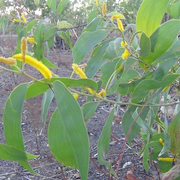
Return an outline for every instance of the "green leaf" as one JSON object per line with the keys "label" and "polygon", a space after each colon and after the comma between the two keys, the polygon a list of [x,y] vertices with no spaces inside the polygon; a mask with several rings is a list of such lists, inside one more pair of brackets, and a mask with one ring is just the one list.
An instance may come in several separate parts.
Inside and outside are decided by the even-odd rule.
{"label": "green leaf", "polygon": [[[129,108],[124,115],[122,119],[122,128],[125,135],[127,135],[128,132],[132,125],[134,121],[134,118],[132,116],[134,112],[136,109],[136,107],[133,107],[133,106]],[[137,123],[135,123],[128,137],[128,139],[127,139],[129,144],[131,144],[132,139],[137,135],[140,133],[140,129]]]}
{"label": "green leaf", "polygon": [[97,17],[97,13],[100,13],[96,10],[95,10],[91,11],[91,12],[88,17],[88,23],[90,23],[93,19]]}
{"label": "green leaf", "polygon": [[44,65],[50,68],[58,68],[46,58],[44,56],[39,60],[42,61]]}
{"label": "green leaf", "polygon": [[88,134],[85,126],[83,117],[81,109],[79,105],[72,95],[65,86],[64,84],[63,84],[59,81],[54,81],[53,86],[55,97],[60,115],[61,117],[66,130],[69,136],[70,141],[72,145],[75,156],[76,162],[77,162],[77,166],[80,172],[82,180],[86,180],[88,176],[89,160],[89,145]]}
{"label": "green leaf", "polygon": [[[83,87],[88,87],[96,91],[98,86],[96,82],[92,80],[88,79],[79,79],[63,78],[51,78],[51,80],[50,82],[52,83],[57,80],[61,81],[63,83],[68,87],[80,87],[85,88]],[[50,88],[48,84],[46,84],[38,82],[35,82],[28,87],[25,99],[31,98],[39,95],[45,92]],[[47,80],[46,79],[42,79],[42,82],[47,82]]]}
{"label": "green leaf", "polygon": [[74,59],[74,63],[79,64],[88,53],[94,47],[100,42],[108,35],[110,31],[100,30],[99,29],[93,32],[88,32],[86,31],[82,33],[78,40],[75,44],[72,50],[73,57]]}
{"label": "green leaf", "polygon": [[31,155],[26,156],[28,155],[25,152],[11,146],[10,146],[3,144],[0,143],[0,159],[13,161],[17,161],[21,160],[24,161],[24,160],[26,161],[28,159],[32,159],[37,157],[39,156]]}
{"label": "green leaf", "polygon": [[33,47],[34,55],[36,59],[40,61],[43,57],[44,51],[44,45],[42,44],[34,44]]}
{"label": "green leaf", "polygon": [[104,126],[101,134],[99,138],[97,147],[98,157],[98,161],[101,165],[105,165],[109,170],[111,167],[111,172],[114,174],[116,173],[113,170],[110,165],[110,162],[106,160],[106,153],[108,152],[109,148],[110,139],[111,133],[111,129],[114,116],[114,108],[110,113],[107,120],[105,125]]}
{"label": "green leaf", "polygon": [[153,64],[157,64],[157,63],[162,61],[163,62],[165,60],[177,57],[178,58],[180,58],[180,41],[176,41],[170,48],[167,52],[163,53],[159,58],[155,60]]}
{"label": "green leaf", "polygon": [[126,69],[123,71],[122,79],[121,77],[121,82],[120,83],[122,84],[127,82],[134,78],[139,77],[140,77],[140,75],[136,70],[132,69],[128,69],[124,68]]}
{"label": "green leaf", "polygon": [[178,19],[180,15],[180,1],[178,2],[176,2],[171,5],[170,10],[170,14],[173,19]]}
{"label": "green leaf", "polygon": [[90,59],[89,60],[85,69],[85,72],[88,78],[92,78],[99,70],[101,66],[105,63],[107,59],[104,59],[103,56],[108,46],[110,41],[111,41],[111,39],[106,41],[105,41],[98,45],[93,51]]}
{"label": "green leaf", "polygon": [[141,57],[146,56],[150,53],[151,49],[151,43],[150,38],[147,37],[145,33],[142,33],[140,41],[140,55]]}
{"label": "green leaf", "polygon": [[36,28],[34,34],[34,38],[37,44],[39,44],[39,45],[43,43],[43,26],[42,22],[39,22],[39,23]]}
{"label": "green leaf", "polygon": [[121,45],[122,38],[116,38],[115,40],[110,42],[108,47],[105,52],[104,55],[103,59],[107,59],[112,60],[117,57],[117,56],[122,54],[124,50],[125,49],[120,49]]}
{"label": "green leaf", "polygon": [[117,63],[119,60],[120,59],[117,59],[111,62],[108,62],[102,66],[101,70],[102,74],[101,78],[103,86],[106,85],[106,84],[111,76],[114,72],[115,71],[115,67]]}
{"label": "green leaf", "polygon": [[67,130],[66,129],[62,118],[58,109],[56,109],[51,118],[48,129],[48,142],[52,153],[56,159],[64,165],[68,167],[73,167],[77,169],[78,168],[76,158],[76,154],[75,156],[73,145],[72,145],[70,137]]}
{"label": "green leaf", "polygon": [[49,90],[43,94],[42,105],[42,110],[41,117],[42,115],[42,120],[45,124],[46,121],[47,113],[48,113],[48,109],[52,100],[54,96],[54,95],[51,89],[47,89]]}
{"label": "green leaf", "polygon": [[64,9],[65,9],[69,2],[69,0],[61,0],[61,1],[58,6],[57,10],[57,14],[61,14]]}
{"label": "green leaf", "polygon": [[61,21],[57,23],[58,27],[61,29],[65,28],[69,28],[72,27],[72,24],[71,24],[66,21]]}
{"label": "green leaf", "polygon": [[85,121],[86,121],[94,114],[96,110],[98,105],[99,105],[100,102],[96,101],[97,102],[89,102],[84,104],[82,108],[82,110],[84,117]]}
{"label": "green leaf", "polygon": [[38,20],[35,19],[33,20],[32,21],[28,23],[27,28],[26,27],[27,32],[30,32],[33,27],[37,22]]}
{"label": "green leaf", "polygon": [[167,5],[168,7],[169,0],[144,0],[139,9],[137,14],[136,23],[137,31],[142,31],[148,36],[146,37],[150,37],[153,32],[158,28],[162,20],[164,14],[166,10]]}
{"label": "green leaf", "polygon": [[93,31],[97,30],[98,26],[100,22],[101,18],[97,17],[93,19],[84,30],[84,32],[87,31],[93,32]]}
{"label": "green leaf", "polygon": [[144,151],[143,158],[143,165],[146,171],[150,170],[149,169],[148,161],[149,157],[149,153],[148,146],[146,146]]}
{"label": "green leaf", "polygon": [[[159,57],[169,49],[170,47],[174,42],[177,37],[178,33],[179,33],[180,25],[180,20],[171,20],[163,24],[152,34],[150,38],[151,42],[151,51],[149,55],[145,57],[141,57],[142,60],[146,62],[146,63],[150,65]],[[170,32],[172,33],[169,33]]]}
{"label": "green leaf", "polygon": [[173,74],[171,75],[167,75],[163,80],[159,81],[154,80],[150,79],[144,80],[139,83],[136,87],[134,91],[131,95],[132,99],[132,102],[135,103],[140,102],[144,97],[148,95],[149,90],[161,88],[164,88],[172,83],[175,79],[179,77],[179,75],[177,74]]}
{"label": "green leaf", "polygon": [[152,77],[154,79],[159,81],[163,79],[165,75],[166,76],[169,72],[169,71],[178,60],[178,58],[170,58],[172,59],[168,59],[162,63],[160,65],[153,74]]}
{"label": "green leaf", "polygon": [[44,37],[44,41],[46,41],[50,39],[55,36],[56,31],[57,33],[58,28],[57,27],[53,27],[49,29],[45,32]]}
{"label": "green leaf", "polygon": [[[4,132],[5,138],[7,145],[11,146],[18,149],[22,151],[25,151],[23,140],[23,138],[21,128],[21,116],[23,104],[25,96],[29,83],[24,83],[15,88],[12,92],[7,100],[4,111],[3,120]],[[18,161],[21,165],[28,169],[31,173],[35,173],[30,166],[27,161],[20,161],[22,160]]]}
{"label": "green leaf", "polygon": [[179,154],[180,152],[180,135],[179,137],[180,129],[180,111],[169,125],[168,129],[168,133],[171,139],[171,148],[170,148],[174,155],[175,154]]}
{"label": "green leaf", "polygon": [[53,10],[51,11],[56,11],[56,0],[47,0],[46,4]]}
{"label": "green leaf", "polygon": [[[136,121],[140,128],[144,129],[145,130],[150,134],[152,135],[153,133],[146,123],[140,118],[142,117],[140,117],[136,120],[138,121]],[[132,116],[134,120],[135,120],[138,115],[138,113],[137,109],[136,109]]]}

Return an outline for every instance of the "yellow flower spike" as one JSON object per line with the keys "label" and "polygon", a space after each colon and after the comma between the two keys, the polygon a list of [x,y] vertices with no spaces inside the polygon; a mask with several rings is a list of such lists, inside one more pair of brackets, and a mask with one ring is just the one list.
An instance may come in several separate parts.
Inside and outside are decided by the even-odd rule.
{"label": "yellow flower spike", "polygon": [[17,64],[16,59],[12,58],[8,58],[0,57],[0,62],[4,63],[11,66],[14,65],[16,65]]}
{"label": "yellow flower spike", "polygon": [[21,13],[21,16],[23,20],[23,23],[27,23],[27,21],[24,15],[24,13]]}
{"label": "yellow flower spike", "polygon": [[21,53],[23,58],[23,62],[24,62],[27,49],[27,41],[25,37],[22,37],[21,42]]}
{"label": "yellow flower spike", "polygon": [[90,88],[86,87],[84,89],[89,92],[89,93],[94,95],[95,93],[96,95],[96,92]]}
{"label": "yellow flower spike", "polygon": [[95,94],[99,97],[104,96],[106,96],[106,92],[103,88],[99,93]]}
{"label": "yellow flower spike", "polygon": [[124,28],[121,20],[119,19],[117,19],[117,21],[118,27],[120,31],[124,31]]}
{"label": "yellow flower spike", "polygon": [[163,90],[164,93],[171,85],[170,83],[170,85],[165,87]]}
{"label": "yellow flower spike", "polygon": [[27,37],[27,41],[29,41],[31,43],[35,43],[35,39],[33,38]]}
{"label": "yellow flower spike", "polygon": [[[36,69],[41,72],[41,73],[46,79],[50,80],[52,75],[52,73],[43,63],[32,57],[27,55],[25,55],[25,63],[29,64],[30,65]],[[12,57],[18,60],[23,62],[23,55],[21,54],[17,54]]]}
{"label": "yellow flower spike", "polygon": [[96,0],[96,5],[99,6],[99,0]]}
{"label": "yellow flower spike", "polygon": [[123,41],[122,40],[121,45],[124,49],[127,45],[127,42],[126,41]]}
{"label": "yellow flower spike", "polygon": [[76,73],[77,74],[82,78],[87,78],[86,74],[84,72],[78,65],[73,63],[72,66],[72,68]]}
{"label": "yellow flower spike", "polygon": [[105,15],[107,11],[106,8],[106,3],[103,3],[102,6],[102,14]]}
{"label": "yellow flower spike", "polygon": [[162,146],[164,146],[164,143],[162,139],[160,137],[159,141]]}
{"label": "yellow flower spike", "polygon": [[122,59],[127,59],[127,58],[130,54],[130,53],[126,48],[124,52],[122,55]]}
{"label": "yellow flower spike", "polygon": [[172,158],[160,158],[157,160],[161,161],[172,162],[177,160],[173,158]]}
{"label": "yellow flower spike", "polygon": [[78,99],[79,95],[76,93],[73,94],[73,95],[75,99]]}
{"label": "yellow flower spike", "polygon": [[117,14],[119,15],[115,15],[111,17],[112,22],[114,19],[120,19],[124,16],[121,14]]}
{"label": "yellow flower spike", "polygon": [[24,22],[18,19],[13,19],[13,22]]}
{"label": "yellow flower spike", "polygon": [[116,69],[119,71],[124,67],[121,65]]}

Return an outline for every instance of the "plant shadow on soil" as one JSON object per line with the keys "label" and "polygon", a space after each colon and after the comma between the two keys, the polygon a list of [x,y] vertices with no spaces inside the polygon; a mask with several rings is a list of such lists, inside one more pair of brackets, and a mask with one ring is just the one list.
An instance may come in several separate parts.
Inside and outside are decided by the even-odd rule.
{"label": "plant shadow on soil", "polygon": [[[79,174],[77,170],[64,167],[54,158],[48,146],[47,133],[48,124],[51,116],[56,106],[54,99],[50,106],[45,127],[41,119],[41,105],[42,95],[38,96],[38,97],[26,100],[24,104],[22,116],[22,125],[21,125],[26,152],[39,155],[39,157],[28,161],[32,167],[39,175],[33,175],[23,168],[16,162],[0,160],[0,179],[22,180],[27,179],[39,180],[42,179],[63,179],[63,174],[64,173],[68,180],[79,179]],[[137,178],[143,180],[159,179],[159,173],[154,164],[149,163],[150,169],[149,171],[145,171],[143,167],[142,160],[138,155],[141,150],[142,142],[140,138],[136,137],[133,141],[132,146],[134,149],[136,154],[134,154],[128,144],[126,144],[121,157],[121,163],[119,167],[118,174],[119,180],[131,169],[131,165],[133,164],[135,168],[133,175]],[[87,128],[89,136],[90,146],[90,155],[100,168],[101,167],[104,171],[108,172],[105,167],[98,164],[97,157],[97,142],[110,111],[112,107],[112,104],[106,103],[101,103],[96,112],[87,123]],[[28,79],[20,75],[9,73],[11,72],[2,72],[0,76],[0,143],[5,143],[3,132],[3,112],[6,101],[12,90],[20,83],[29,81]],[[71,52],[70,50],[63,51],[55,50],[50,52],[48,58],[53,63],[59,67],[59,69],[53,72],[62,77],[69,77],[73,60]],[[123,132],[121,128],[121,124],[114,122],[112,128],[112,134],[119,140],[119,144],[111,137],[109,153],[107,155],[107,159],[112,160],[116,159],[124,139]],[[107,179],[94,165],[91,160],[90,162],[88,180],[93,180],[98,179],[103,180]],[[41,75],[32,68],[28,67],[26,72],[31,75],[40,79]],[[119,120],[123,115],[126,107],[120,107],[119,114]],[[85,98],[80,96],[78,100],[81,106],[85,102]],[[128,96],[123,97],[123,102],[128,101]],[[109,99],[115,99],[115,96],[110,96]],[[7,51],[6,55],[10,56],[10,51]],[[128,161],[130,165],[126,165]],[[63,168],[63,173],[62,172],[62,166]]]}

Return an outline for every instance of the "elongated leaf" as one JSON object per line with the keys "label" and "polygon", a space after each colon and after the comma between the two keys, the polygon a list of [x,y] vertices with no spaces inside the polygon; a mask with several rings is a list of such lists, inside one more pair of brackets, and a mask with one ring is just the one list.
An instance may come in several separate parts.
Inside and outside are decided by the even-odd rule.
{"label": "elongated leaf", "polygon": [[57,11],[58,14],[61,14],[64,9],[65,9],[69,2],[69,0],[61,0],[61,1],[58,6]]}
{"label": "elongated leaf", "polygon": [[57,24],[60,29],[63,28],[61,29],[65,28],[69,28],[72,27],[72,24],[71,24],[66,21],[61,21],[57,23]]}
{"label": "elongated leaf", "polygon": [[37,157],[39,156],[31,155],[28,156],[25,152],[11,146],[10,146],[3,144],[0,143],[0,159],[14,161],[20,161],[18,160],[26,161],[28,159],[32,159]]}
{"label": "elongated leaf", "polygon": [[[180,29],[180,20],[171,20],[163,24],[152,34],[150,38],[151,42],[151,51],[149,55],[145,57],[141,57],[142,60],[146,62],[146,63],[150,65],[152,63],[159,57],[169,49],[170,47],[174,42],[177,37],[178,34]],[[171,32],[170,34],[168,33]]]}
{"label": "elongated leaf", "polygon": [[175,58],[177,57],[178,59],[180,56],[180,50],[179,52],[180,46],[180,41],[176,41],[170,48],[167,52],[163,53],[160,57],[155,60],[153,64],[157,64],[158,62],[162,62],[168,59]]}
{"label": "elongated leaf", "polygon": [[46,4],[53,10],[51,11],[55,11],[56,9],[56,0],[47,0]]}
{"label": "elongated leaf", "polygon": [[74,46],[72,52],[74,60],[74,63],[79,64],[88,53],[94,47],[100,42],[108,35],[110,31],[108,30],[109,31],[99,30],[99,29],[93,32],[86,32],[88,31],[83,32]]}
{"label": "elongated leaf", "polygon": [[33,27],[37,22],[38,20],[35,19],[33,20],[32,21],[28,23],[27,28],[26,27],[27,32],[30,32]]}
{"label": "elongated leaf", "polygon": [[112,62],[108,62],[102,66],[101,70],[102,74],[101,78],[103,86],[104,84],[105,86],[111,76],[114,72],[115,71],[115,67],[117,63],[119,60],[120,59],[117,59]]}
{"label": "elongated leaf", "polygon": [[[110,139],[111,133],[111,129],[114,116],[114,108],[110,113],[107,120],[105,125],[104,126],[101,134],[98,141],[97,151],[98,153],[98,161],[101,165],[105,165],[108,169],[112,168],[110,166],[110,162],[106,160],[106,153],[108,152],[109,148]],[[111,169],[111,171],[114,175],[116,173]]]}
{"label": "elongated leaf", "polygon": [[49,29],[45,32],[44,37],[44,41],[46,41],[52,38],[52,36],[53,38],[58,29],[57,27],[53,27]]}
{"label": "elongated leaf", "polygon": [[[123,117],[122,122],[122,128],[125,135],[127,135],[128,132],[134,121],[134,118],[132,116],[134,112],[136,109],[136,107],[130,107],[126,112]],[[135,123],[128,137],[128,142],[131,144],[132,139],[137,135],[140,133],[140,129],[137,123]]]}
{"label": "elongated leaf", "polygon": [[173,19],[178,19],[180,15],[180,1],[178,2],[176,2],[171,5],[170,10],[170,14]]}
{"label": "elongated leaf", "polygon": [[43,94],[42,105],[42,110],[41,117],[42,115],[42,120],[45,124],[46,121],[47,113],[48,113],[48,109],[52,100],[54,96],[54,95],[51,89],[48,90],[48,91]]}
{"label": "elongated leaf", "polygon": [[[98,86],[96,82],[92,80],[88,79],[79,79],[63,78],[52,78],[50,82],[52,83],[57,80],[61,81],[63,83],[68,87],[80,87],[85,88],[83,87],[88,87],[96,91],[97,91]],[[35,82],[28,87],[25,99],[26,99],[37,96],[45,92],[50,88],[48,84],[46,84],[38,82]],[[46,82],[48,81],[44,79],[41,81]]]}
{"label": "elongated leaf", "polygon": [[97,102],[89,102],[83,105],[82,110],[84,117],[85,121],[86,121],[94,114],[96,110],[98,105],[99,105],[100,102],[96,101]]}
{"label": "elongated leaf", "polygon": [[43,26],[42,22],[38,22],[40,23],[38,24],[34,33],[34,38],[37,43],[38,45],[39,43],[39,45],[43,43]]}
{"label": "elongated leaf", "polygon": [[144,0],[139,9],[137,15],[136,21],[137,31],[143,31],[149,38],[153,32],[157,29],[160,24],[164,14],[166,10],[166,8],[169,2],[169,0]]}
{"label": "elongated leaf", "polygon": [[44,65],[50,68],[58,68],[46,58],[44,56],[39,60],[42,61]]}
{"label": "elongated leaf", "polygon": [[78,169],[77,163],[72,143],[64,124],[62,117],[61,117],[58,109],[56,109],[51,118],[48,129],[48,140],[51,151],[55,158],[64,165],[68,167],[73,167],[77,169]]}
{"label": "elongated leaf", "polygon": [[88,31],[92,32],[96,30],[100,22],[101,18],[97,17],[93,19],[84,30],[85,31],[83,32]]}
{"label": "elongated leaf", "polygon": [[179,135],[180,131],[180,112],[179,112],[174,119],[169,125],[168,129],[168,133],[171,139],[171,148],[170,148],[173,153],[175,154],[179,154],[180,152],[180,139],[179,141],[180,137]]}
{"label": "elongated leaf", "polygon": [[[7,145],[11,146],[18,149],[22,151],[25,151],[23,140],[23,138],[21,128],[21,116],[23,104],[26,92],[28,85],[28,83],[24,83],[15,88],[12,92],[7,100],[4,111],[3,119],[4,131],[5,138]],[[19,163],[24,167],[27,168],[30,172],[35,173],[30,166],[27,161],[21,161],[20,159]]]}
{"label": "elongated leaf", "polygon": [[140,56],[146,56],[150,53],[151,49],[151,43],[150,38],[147,37],[145,33],[142,33],[140,41]]}
{"label": "elongated leaf", "polygon": [[112,40],[111,39],[106,41],[100,44],[93,50],[90,60],[89,60],[85,69],[85,72],[88,78],[92,78],[98,71],[102,65],[106,62],[107,59],[104,59],[103,56],[109,44]]}
{"label": "elongated leaf", "polygon": [[[152,135],[153,133],[146,123],[140,118],[142,117],[139,117],[136,122],[137,122],[137,123],[140,127],[141,128],[145,129],[148,133]],[[134,120],[135,120],[138,115],[137,109],[136,109],[132,116]]]}
{"label": "elongated leaf", "polygon": [[89,161],[89,143],[87,131],[85,126],[83,117],[82,112],[79,106],[79,105],[72,95],[65,86],[64,84],[63,84],[59,81],[54,81],[53,86],[55,97],[57,103],[58,109],[59,112],[66,130],[69,136],[70,141],[72,145],[75,156],[76,162],[77,162],[77,166],[80,172],[82,180],[86,180],[88,175]]}
{"label": "elongated leaf", "polygon": [[143,158],[143,165],[144,167],[148,172],[149,168],[148,162],[149,156],[149,151],[147,145],[144,151]]}
{"label": "elongated leaf", "polygon": [[163,80],[159,81],[154,80],[150,79],[151,80],[145,80],[141,81],[135,89],[131,96],[132,98],[132,102],[138,102],[142,100],[146,95],[148,95],[149,90],[153,89],[164,88],[170,84],[177,78],[180,76],[176,74],[174,74],[166,76]]}
{"label": "elongated leaf", "polygon": [[159,81],[163,79],[164,77],[165,76],[166,76],[169,71],[178,60],[178,58],[172,58],[170,59],[169,59],[160,64],[160,65],[153,74],[152,77],[154,79]]}

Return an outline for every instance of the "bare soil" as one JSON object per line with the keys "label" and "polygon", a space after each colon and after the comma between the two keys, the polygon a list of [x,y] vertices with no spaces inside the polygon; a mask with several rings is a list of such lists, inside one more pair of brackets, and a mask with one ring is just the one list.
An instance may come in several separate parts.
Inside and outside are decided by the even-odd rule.
{"label": "bare soil", "polygon": [[[16,162],[0,160],[0,179],[21,180],[41,180],[45,179],[49,180],[54,179],[66,179],[71,180],[76,179],[80,179],[79,174],[77,170],[64,167],[54,158],[48,146],[47,133],[48,124],[51,116],[56,106],[54,99],[50,107],[46,123],[44,125],[41,119],[41,105],[42,95],[35,98],[29,99],[24,102],[24,106],[22,114],[22,129],[25,147],[27,152],[30,153],[39,155],[39,157],[29,161],[32,167],[39,175],[34,175],[30,173],[22,167]],[[143,167],[142,160],[139,156],[140,150],[141,152],[142,142],[139,136],[133,140],[132,146],[135,151],[135,155],[132,151],[129,145],[127,143],[121,155],[121,162],[119,166],[118,174],[119,180],[130,170],[132,165],[134,165],[135,169],[133,176],[141,180],[159,180],[159,172],[155,164],[149,163],[150,169],[148,172]],[[96,112],[88,122],[87,124],[87,128],[89,136],[90,146],[90,155],[94,162],[102,169],[107,172],[106,168],[98,164],[97,157],[97,142],[110,111],[113,106],[109,103],[101,103]],[[8,72],[1,72],[0,75],[0,143],[5,143],[3,132],[3,112],[6,100],[14,88],[20,83],[29,81],[28,78]],[[52,50],[48,56],[48,59],[60,68],[52,71],[62,77],[69,77],[72,71],[71,69],[71,65],[73,61],[72,55],[70,50],[63,51],[61,50]],[[123,132],[121,128],[121,123],[119,123],[114,122],[112,128],[112,134],[117,140],[111,138],[109,154],[107,154],[107,158],[112,160],[116,159],[124,139]],[[98,179],[103,180],[107,179],[102,172],[97,169],[90,159],[89,177],[88,180],[94,180]],[[0,56],[8,56],[13,53],[14,47],[6,41],[6,44],[0,44],[3,49],[0,52]],[[26,67],[26,71],[34,77],[41,78],[40,73],[30,67]],[[124,106],[119,108],[118,121],[116,122],[121,122],[121,119],[127,107]],[[85,102],[85,98],[80,96],[78,100],[81,106]],[[128,101],[128,96],[122,97],[124,101]],[[115,99],[115,96],[112,96],[108,99]]]}

